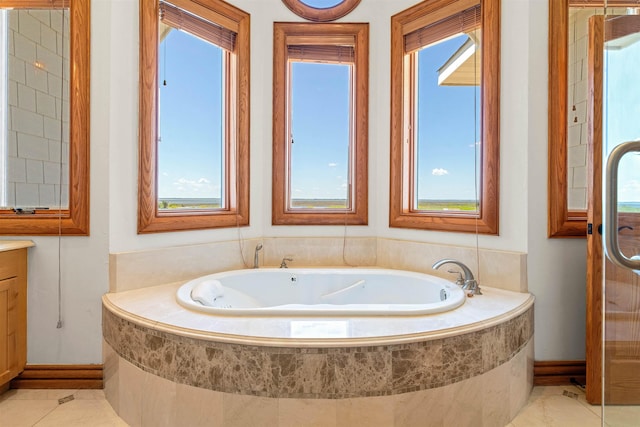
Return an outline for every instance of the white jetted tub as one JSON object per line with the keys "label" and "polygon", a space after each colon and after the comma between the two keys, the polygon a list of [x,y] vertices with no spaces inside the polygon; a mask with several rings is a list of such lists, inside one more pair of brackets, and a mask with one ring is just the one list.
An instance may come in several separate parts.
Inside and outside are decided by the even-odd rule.
{"label": "white jetted tub", "polygon": [[421,273],[384,269],[337,268],[325,269],[295,269],[264,268],[230,271],[208,275],[189,281],[177,290],[177,301],[185,308],[219,315],[292,316],[359,316],[382,315],[404,316],[440,313],[454,309],[465,303],[465,294],[457,285],[441,278]]}

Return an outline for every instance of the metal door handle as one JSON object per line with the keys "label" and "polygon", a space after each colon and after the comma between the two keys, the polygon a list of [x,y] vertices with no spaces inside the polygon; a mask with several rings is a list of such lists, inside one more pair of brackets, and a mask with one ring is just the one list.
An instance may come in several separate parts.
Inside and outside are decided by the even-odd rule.
{"label": "metal door handle", "polygon": [[603,238],[606,255],[611,261],[621,267],[636,270],[640,270],[640,255],[635,255],[630,258],[626,257],[620,250],[618,239],[618,213],[617,211],[618,199],[617,191],[618,187],[618,173],[619,163],[623,156],[630,152],[640,152],[640,141],[633,141],[621,144],[615,147],[612,151],[607,160],[604,190],[604,210],[603,214],[604,232]]}

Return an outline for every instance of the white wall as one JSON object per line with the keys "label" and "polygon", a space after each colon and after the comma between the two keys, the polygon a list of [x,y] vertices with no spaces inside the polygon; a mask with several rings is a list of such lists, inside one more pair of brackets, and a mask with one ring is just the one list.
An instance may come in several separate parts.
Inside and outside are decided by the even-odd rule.
{"label": "white wall", "polygon": [[[108,164],[104,160],[108,158],[110,141],[107,126],[110,112],[106,101],[109,95],[108,86],[105,82],[108,57],[102,53],[110,42],[108,37],[100,36],[108,34],[102,19],[110,8],[109,1],[97,1],[92,4],[92,30],[91,127],[90,216],[91,228],[89,237],[27,237],[37,245],[29,250],[28,285],[28,364],[69,364],[102,363],[101,338],[101,297],[108,289],[108,253],[109,235],[108,212]],[[57,329],[58,313],[58,257],[60,253],[62,328]]]}
{"label": "white wall", "polygon": [[[136,234],[137,151],[138,0],[92,0],[91,238],[63,238],[64,329],[55,330],[56,311],[57,238],[33,238],[37,245],[30,257],[29,363],[100,363],[100,295],[108,289],[107,257],[109,253],[229,240],[265,236],[343,236],[344,227],[271,227],[271,164],[272,26],[274,21],[301,21],[278,0],[229,0],[251,14],[252,41],[251,114],[251,226],[241,229],[164,233],[140,236]],[[501,137],[500,236],[479,236],[479,245],[486,248],[527,252],[529,289],[536,295],[536,360],[584,359],[584,240],[550,240],[546,238],[547,103],[546,98],[547,62],[547,0],[503,0],[502,13]],[[388,228],[389,118],[389,34],[390,16],[414,4],[418,0],[362,0],[361,4],[343,21],[370,22],[370,221],[367,227],[348,227],[348,236],[374,236],[470,246],[476,246],[476,237],[471,235],[392,229]]]}
{"label": "white wall", "polygon": [[522,42],[528,46],[528,57],[521,59],[529,62],[528,85],[528,122],[527,144],[528,164],[528,221],[527,228],[528,275],[529,291],[536,295],[535,318],[535,360],[579,360],[585,358],[586,288],[586,239],[547,239],[547,176],[548,172],[547,153],[547,127],[548,9],[548,2],[544,0],[515,1],[523,19],[519,26],[528,40]]}

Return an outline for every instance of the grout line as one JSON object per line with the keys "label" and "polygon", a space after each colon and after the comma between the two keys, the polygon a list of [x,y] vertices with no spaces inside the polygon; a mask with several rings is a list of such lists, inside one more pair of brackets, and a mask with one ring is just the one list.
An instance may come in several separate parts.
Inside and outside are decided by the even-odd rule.
{"label": "grout line", "polygon": [[[35,427],[40,423],[47,417],[53,413],[59,406],[59,404],[56,406],[51,410],[45,414],[33,424],[33,427]],[[31,400],[39,400],[37,399],[28,399]],[[50,399],[45,399],[44,399],[46,401]],[[55,401],[55,399],[51,399],[51,400]]]}

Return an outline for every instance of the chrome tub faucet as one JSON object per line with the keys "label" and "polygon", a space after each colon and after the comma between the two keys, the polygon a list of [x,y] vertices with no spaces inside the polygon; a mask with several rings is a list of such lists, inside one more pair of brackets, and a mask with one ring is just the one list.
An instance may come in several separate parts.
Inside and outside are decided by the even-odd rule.
{"label": "chrome tub faucet", "polygon": [[[464,278],[460,277],[456,280],[456,284],[461,285],[463,290],[468,290],[470,295],[482,295],[482,293],[479,285],[475,279],[472,272],[466,265],[459,261],[451,259],[443,259],[433,264],[432,268],[435,270],[445,264],[454,264],[458,266],[462,271]],[[456,273],[456,271],[450,271],[448,272]]]}
{"label": "chrome tub faucet", "polygon": [[259,251],[262,250],[263,246],[262,243],[260,243],[256,245],[254,253],[254,259],[253,268],[256,269],[259,267]]}
{"label": "chrome tub faucet", "polygon": [[280,268],[288,268],[287,262],[289,262],[293,261],[293,259],[289,257],[286,257],[282,259],[280,266]]}

